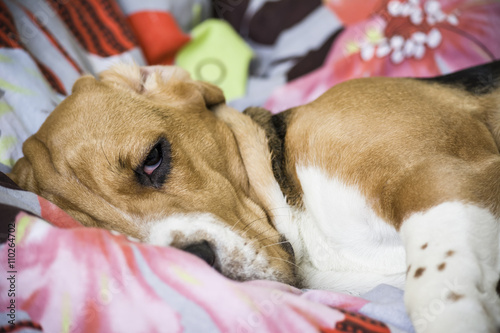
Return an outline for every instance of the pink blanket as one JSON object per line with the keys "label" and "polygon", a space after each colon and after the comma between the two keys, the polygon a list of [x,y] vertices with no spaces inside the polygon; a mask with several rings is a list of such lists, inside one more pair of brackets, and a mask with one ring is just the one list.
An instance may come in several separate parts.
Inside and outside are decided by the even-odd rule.
{"label": "pink blanket", "polygon": [[[279,283],[267,281],[254,281],[242,283],[228,280],[196,257],[173,248],[149,246],[105,230],[79,227],[71,228],[57,228],[30,214],[20,212],[16,215],[15,222],[8,223],[8,239],[0,248],[2,271],[5,276],[0,279],[0,308],[3,312],[0,317],[0,330],[28,327],[46,332],[129,332],[386,332],[403,332],[395,326],[364,316],[365,311],[377,316],[377,304],[364,299],[336,293],[316,290],[302,291]],[[399,318],[392,313],[392,322],[396,324]],[[388,289],[383,293],[390,294],[392,290]],[[378,305],[379,313],[384,304]]]}

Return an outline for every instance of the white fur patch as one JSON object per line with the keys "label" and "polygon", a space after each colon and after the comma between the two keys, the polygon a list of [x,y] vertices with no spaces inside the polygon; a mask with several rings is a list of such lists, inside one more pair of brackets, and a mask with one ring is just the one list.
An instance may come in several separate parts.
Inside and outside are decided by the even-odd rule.
{"label": "white fur patch", "polygon": [[155,91],[161,83],[165,83],[171,80],[186,81],[192,81],[188,72],[183,69],[179,67],[171,66],[148,66],[142,67],[140,69],[144,82],[144,90],[149,91]]}
{"label": "white fur patch", "polygon": [[407,262],[411,267],[408,273],[406,286],[405,302],[417,332],[497,332],[500,322],[500,302],[495,290],[498,281],[500,268],[499,227],[500,220],[495,218],[488,210],[458,202],[448,202],[439,205],[423,213],[415,214],[405,221],[401,229],[401,233],[407,252]]}
{"label": "white fur patch", "polygon": [[298,167],[297,172],[303,191],[303,199],[306,212],[296,213],[294,222],[298,227],[299,240],[288,233],[287,238],[292,244],[301,243],[304,248],[303,260],[297,263],[301,268],[300,272],[305,278],[304,282],[308,288],[328,289],[355,294],[359,294],[367,291],[379,284],[384,283],[401,288],[404,284],[405,256],[403,245],[396,230],[377,216],[358,190],[328,176],[320,169],[312,167]]}
{"label": "white fur patch", "polygon": [[202,241],[208,241],[211,245],[216,254],[217,258],[222,274],[232,279],[239,280],[267,279],[275,281],[279,274],[273,269],[265,255],[265,251],[260,251],[253,242],[241,236],[237,233],[225,223],[217,219],[214,215],[207,213],[191,213],[189,214],[175,214],[163,219],[152,222],[149,234],[146,242],[155,245],[167,246],[172,245],[179,248],[198,243]]}

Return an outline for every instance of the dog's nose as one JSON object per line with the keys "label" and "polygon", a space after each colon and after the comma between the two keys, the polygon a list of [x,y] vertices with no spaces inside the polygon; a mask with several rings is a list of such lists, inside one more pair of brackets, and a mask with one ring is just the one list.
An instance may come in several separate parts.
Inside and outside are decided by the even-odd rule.
{"label": "dog's nose", "polygon": [[190,245],[186,247],[182,248],[182,250],[195,255],[196,256],[200,258],[206,262],[211,266],[214,266],[216,258],[215,252],[207,241],[202,241],[202,242]]}

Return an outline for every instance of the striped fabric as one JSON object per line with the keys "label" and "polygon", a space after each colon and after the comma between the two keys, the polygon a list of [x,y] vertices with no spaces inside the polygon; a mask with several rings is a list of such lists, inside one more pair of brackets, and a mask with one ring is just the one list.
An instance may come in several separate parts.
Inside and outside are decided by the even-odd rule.
{"label": "striped fabric", "polygon": [[114,1],[106,0],[71,1],[47,0],[47,2],[55,13],[59,16],[67,27],[78,41],[81,46],[88,52],[103,57],[107,57],[126,52],[137,46],[137,41],[128,25],[125,18],[120,9]]}

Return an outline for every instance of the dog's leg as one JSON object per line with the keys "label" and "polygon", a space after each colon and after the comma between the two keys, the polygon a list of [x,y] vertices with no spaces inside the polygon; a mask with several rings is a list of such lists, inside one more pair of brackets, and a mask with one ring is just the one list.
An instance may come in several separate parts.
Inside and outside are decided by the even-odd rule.
{"label": "dog's leg", "polygon": [[423,213],[416,213],[405,221],[401,229],[401,234],[406,248],[407,276],[405,291],[405,301],[408,312],[418,333],[425,332],[498,332],[500,321],[500,302],[495,290],[499,276],[499,221],[488,210],[457,202],[450,202],[438,205]]}

